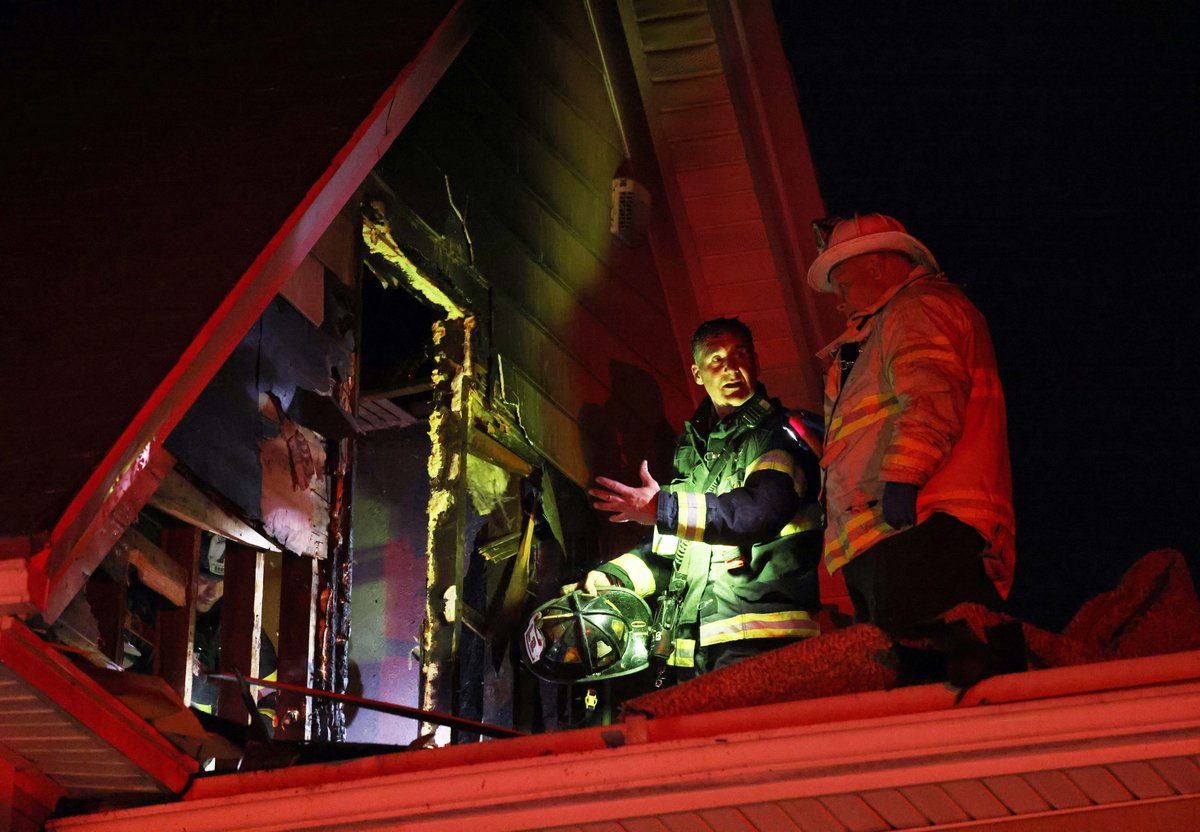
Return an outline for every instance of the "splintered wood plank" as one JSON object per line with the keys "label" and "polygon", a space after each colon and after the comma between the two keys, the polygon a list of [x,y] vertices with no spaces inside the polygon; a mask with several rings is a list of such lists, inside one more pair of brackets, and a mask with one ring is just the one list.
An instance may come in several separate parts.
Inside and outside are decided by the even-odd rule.
{"label": "splintered wood plank", "polygon": [[168,555],[158,546],[134,529],[128,529],[114,548],[114,552],[127,558],[128,562],[137,572],[142,582],[176,606],[182,606],[186,600],[186,585],[190,578],[184,571],[182,566]]}
{"label": "splintered wood plank", "polygon": [[[76,503],[64,518],[66,525],[52,543],[46,570],[50,583],[42,615],[52,622],[69,604],[130,525],[175,464],[174,458],[162,448],[151,442],[142,446],[136,457],[104,492],[94,492],[85,504]],[[138,443],[128,447],[133,450]]]}
{"label": "splintered wood plank", "polygon": [[255,548],[271,551],[280,550],[251,526],[225,509],[177,471],[171,469],[149,500],[150,505],[184,522]]}
{"label": "splintered wood plank", "polygon": [[85,594],[98,628],[98,636],[97,647],[103,657],[119,668],[124,660],[124,625],[128,606],[126,585],[115,580],[103,570],[99,570],[91,576],[85,587]]}

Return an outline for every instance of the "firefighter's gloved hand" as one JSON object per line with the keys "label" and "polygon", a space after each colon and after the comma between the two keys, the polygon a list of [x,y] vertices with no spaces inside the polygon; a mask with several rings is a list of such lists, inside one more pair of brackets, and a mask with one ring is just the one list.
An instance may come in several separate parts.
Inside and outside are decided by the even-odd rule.
{"label": "firefighter's gloved hand", "polygon": [[902,529],[916,524],[917,516],[916,507],[918,488],[915,484],[896,482],[885,482],[882,498],[882,510],[885,521],[894,528]]}
{"label": "firefighter's gloved hand", "polygon": [[573,591],[578,590],[591,595],[598,595],[601,587],[607,587],[618,586],[606,573],[593,570],[588,572],[584,579],[580,582],[564,585],[561,593],[565,595]]}

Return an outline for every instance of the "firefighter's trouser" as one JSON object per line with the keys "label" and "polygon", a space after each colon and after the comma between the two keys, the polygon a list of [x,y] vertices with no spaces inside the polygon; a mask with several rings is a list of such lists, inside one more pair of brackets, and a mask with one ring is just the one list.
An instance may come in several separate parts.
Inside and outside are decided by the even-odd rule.
{"label": "firefighter's trouser", "polygon": [[869,622],[902,639],[921,624],[932,620],[959,603],[974,602],[999,611],[1003,602],[984,570],[981,555],[985,545],[983,537],[972,527],[945,513],[935,512],[927,521],[876,543],[841,568],[858,623]]}

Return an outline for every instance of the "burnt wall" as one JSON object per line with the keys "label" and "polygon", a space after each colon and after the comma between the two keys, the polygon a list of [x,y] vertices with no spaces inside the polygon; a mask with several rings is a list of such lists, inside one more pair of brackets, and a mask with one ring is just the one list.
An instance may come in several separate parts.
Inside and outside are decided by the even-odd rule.
{"label": "burnt wall", "polygon": [[604,63],[583,3],[525,0],[496,7],[376,169],[391,195],[427,225],[436,245],[473,265],[486,284],[479,315],[491,350],[479,359],[497,379],[501,355],[505,396],[519,404],[524,427],[546,457],[579,484],[598,474],[631,476],[644,456],[665,476],[671,437],[693,406],[682,359],[650,245],[628,247],[609,233],[610,192],[613,176],[654,177],[633,128],[641,114],[619,109],[620,125],[605,84],[605,61],[615,85],[623,84],[624,43],[604,42]]}

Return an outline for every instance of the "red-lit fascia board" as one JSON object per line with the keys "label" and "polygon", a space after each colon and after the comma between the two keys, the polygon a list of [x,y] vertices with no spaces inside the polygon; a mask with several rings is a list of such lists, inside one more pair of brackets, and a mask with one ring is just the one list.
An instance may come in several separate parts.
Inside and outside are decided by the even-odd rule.
{"label": "red-lit fascia board", "polygon": [[[773,803],[1085,768],[1168,759],[1186,760],[1200,753],[1200,652],[1002,676],[978,685],[971,704],[954,705],[954,693],[938,685],[660,720],[633,719],[614,726],[274,771],[197,780],[181,803],[55,822],[52,830],[325,829],[340,823],[349,828],[459,829],[472,822],[490,830],[548,828],[727,807],[744,810]],[[1167,811],[1200,810],[1200,786],[1193,792],[1172,794]],[[1125,810],[1162,811],[1157,802]]]}

